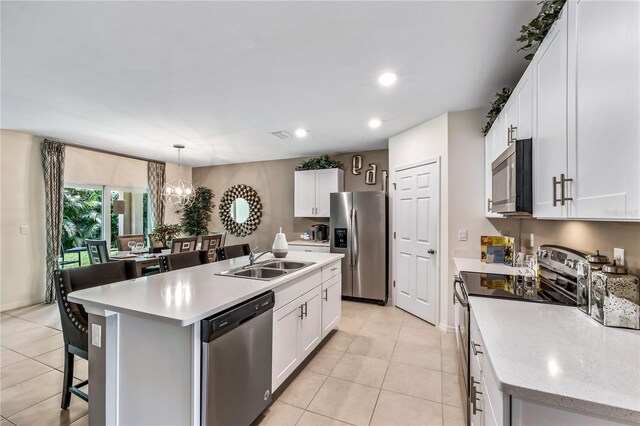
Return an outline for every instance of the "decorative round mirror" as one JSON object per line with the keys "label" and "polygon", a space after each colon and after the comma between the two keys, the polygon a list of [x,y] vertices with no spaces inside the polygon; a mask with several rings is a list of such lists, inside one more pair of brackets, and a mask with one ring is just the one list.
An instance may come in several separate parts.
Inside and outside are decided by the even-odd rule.
{"label": "decorative round mirror", "polygon": [[233,235],[239,237],[243,237],[251,234],[257,227],[260,223],[262,215],[262,206],[260,198],[255,190],[247,185],[242,184],[233,186],[226,191],[222,197],[219,204],[219,215],[222,223],[226,230]]}

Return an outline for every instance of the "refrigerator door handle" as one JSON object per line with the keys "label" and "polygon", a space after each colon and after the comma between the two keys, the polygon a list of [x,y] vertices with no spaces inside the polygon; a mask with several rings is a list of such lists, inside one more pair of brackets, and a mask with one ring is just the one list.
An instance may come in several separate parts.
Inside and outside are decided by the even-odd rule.
{"label": "refrigerator door handle", "polygon": [[353,217],[352,230],[352,236],[353,258],[352,263],[354,267],[358,265],[359,256],[358,237],[358,227],[357,210],[353,208],[352,213]]}

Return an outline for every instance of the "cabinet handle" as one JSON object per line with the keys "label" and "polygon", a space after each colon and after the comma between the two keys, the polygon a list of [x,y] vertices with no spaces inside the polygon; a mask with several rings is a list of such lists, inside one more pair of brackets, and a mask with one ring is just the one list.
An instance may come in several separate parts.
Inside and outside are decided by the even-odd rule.
{"label": "cabinet handle", "polygon": [[[553,185],[553,207],[557,207],[557,202],[560,201],[564,206],[564,202],[560,199],[557,198],[557,186],[562,183],[560,182],[562,181],[558,181],[556,177],[554,175],[552,179]],[[565,175],[561,175],[561,177],[563,176]]]}
{"label": "cabinet handle", "polygon": [[476,402],[480,400],[475,396],[478,394],[482,395],[482,392],[476,390],[475,384],[479,384],[479,382],[475,381],[473,376],[471,376],[472,385],[470,390],[471,396],[472,410],[474,415],[478,412],[482,412],[483,410],[477,408]]}
{"label": "cabinet handle", "polygon": [[565,183],[570,182],[574,181],[573,180],[572,178],[565,178],[565,174],[561,174],[561,178],[560,182],[561,188],[561,205],[565,205],[565,201],[571,201],[574,199],[571,197],[566,197],[565,194]]}
{"label": "cabinet handle", "polygon": [[325,289],[324,292],[325,293],[324,300],[327,301],[328,301],[328,289]]}
{"label": "cabinet handle", "polygon": [[304,305],[300,305],[300,316],[299,314],[300,319],[303,319],[304,317]]}
{"label": "cabinet handle", "polygon": [[517,131],[517,127],[512,125],[511,124],[508,130],[508,145],[510,145],[516,141],[516,137],[514,137],[514,131]]}
{"label": "cabinet handle", "polygon": [[482,348],[480,347],[482,346],[476,343],[471,340],[471,344],[474,355],[483,354],[483,352],[479,350],[476,349],[476,347],[478,348]]}
{"label": "cabinet handle", "polygon": [[307,303],[309,302],[305,302],[304,305],[304,316],[307,317],[308,315],[308,308]]}
{"label": "cabinet handle", "polygon": [[335,271],[339,268],[336,267],[334,267],[330,269],[332,270],[330,271]]}
{"label": "cabinet handle", "polygon": [[491,206],[492,202],[490,198],[488,198],[487,201],[487,211],[490,212],[491,212]]}

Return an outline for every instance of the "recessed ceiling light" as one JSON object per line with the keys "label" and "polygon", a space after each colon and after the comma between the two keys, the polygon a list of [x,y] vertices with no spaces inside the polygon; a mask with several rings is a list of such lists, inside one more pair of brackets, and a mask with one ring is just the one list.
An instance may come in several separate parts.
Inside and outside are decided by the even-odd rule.
{"label": "recessed ceiling light", "polygon": [[305,129],[301,128],[295,130],[295,135],[299,138],[304,138],[307,134],[308,133]]}
{"label": "recessed ceiling light", "polygon": [[397,75],[395,73],[391,72],[385,72],[379,76],[378,81],[380,85],[386,87],[391,86],[396,83],[397,79]]}
{"label": "recessed ceiling light", "polygon": [[381,120],[377,119],[378,118],[374,118],[369,121],[369,127],[374,128],[374,129],[380,127],[382,123]]}

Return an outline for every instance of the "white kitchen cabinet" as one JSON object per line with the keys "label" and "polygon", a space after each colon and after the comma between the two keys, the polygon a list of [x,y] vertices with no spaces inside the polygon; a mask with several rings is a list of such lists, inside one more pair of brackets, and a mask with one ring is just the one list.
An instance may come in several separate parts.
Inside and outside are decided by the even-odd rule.
{"label": "white kitchen cabinet", "polygon": [[[561,177],[566,176],[567,162],[567,93],[568,87],[567,74],[568,22],[566,6],[541,44],[533,60],[534,100],[533,152],[534,162],[534,216],[540,218],[560,218],[566,216],[566,205],[560,201],[562,190]],[[569,183],[562,182],[567,192]]]}
{"label": "white kitchen cabinet", "polygon": [[273,316],[272,363],[272,390],[273,392],[295,369],[300,363],[301,359],[301,354],[299,348],[300,324],[303,313],[303,308],[300,297],[285,306],[275,311]]}
{"label": "white kitchen cabinet", "polygon": [[508,148],[507,138],[506,113],[504,109],[503,110],[496,119],[491,129],[494,130],[493,145],[493,149],[491,161],[492,162],[501,154]]}
{"label": "white kitchen cabinet", "polygon": [[341,292],[342,275],[337,275],[322,284],[322,338],[325,338],[337,325],[341,318],[341,301],[342,297]]}
{"label": "white kitchen cabinet", "polygon": [[494,125],[490,130],[485,137],[485,194],[486,203],[485,204],[485,216],[488,218],[502,218],[502,214],[491,212],[492,188],[492,169],[491,165],[494,158],[494,140],[496,136],[496,130],[497,126]]}
{"label": "white kitchen cabinet", "polygon": [[[530,65],[527,69],[514,89],[505,107],[504,112],[505,121],[504,126],[504,137],[508,145],[518,139],[527,139],[532,137],[533,107],[532,66]],[[496,156],[501,155],[500,151]]]}
{"label": "white kitchen cabinet", "polygon": [[322,338],[322,309],[321,288],[318,287],[305,295],[303,300],[304,306],[304,317],[301,321],[300,344],[302,359],[306,358],[320,342]]}
{"label": "white kitchen cabinet", "polygon": [[312,245],[300,244],[288,243],[288,251],[310,252],[325,253],[330,253],[330,249],[329,245]]}
{"label": "white kitchen cabinet", "polygon": [[342,192],[344,189],[344,172],[340,169],[325,169],[321,170],[296,171],[294,175],[294,217],[330,217],[330,194],[334,192]]}
{"label": "white kitchen cabinet", "polygon": [[571,195],[574,201],[569,201],[568,217],[584,219],[640,219],[640,3],[636,1],[625,2],[581,1],[568,2],[569,54],[569,112],[568,163],[567,176],[573,178]]}

